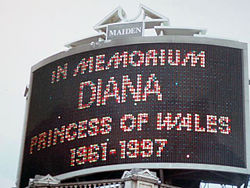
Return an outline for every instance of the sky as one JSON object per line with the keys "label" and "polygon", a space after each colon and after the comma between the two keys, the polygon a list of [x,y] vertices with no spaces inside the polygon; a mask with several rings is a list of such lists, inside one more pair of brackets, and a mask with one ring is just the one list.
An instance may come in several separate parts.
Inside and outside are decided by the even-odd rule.
{"label": "sky", "polygon": [[12,187],[15,185],[20,149],[24,118],[25,106],[26,101],[24,95],[25,88],[29,83],[31,67],[43,59],[54,54],[66,49],[64,45],[90,36],[96,34],[93,28],[96,24],[112,11],[119,6],[123,8],[127,14],[128,18],[132,18],[137,15],[140,2],[155,11],[169,18],[171,26],[175,27],[188,27],[203,28],[207,29],[207,37],[213,37],[231,39],[241,41],[250,44],[250,1],[248,0],[145,0],[105,0],[90,0],[92,1],[81,0],[0,0],[0,67],[0,121],[0,183],[1,187]]}

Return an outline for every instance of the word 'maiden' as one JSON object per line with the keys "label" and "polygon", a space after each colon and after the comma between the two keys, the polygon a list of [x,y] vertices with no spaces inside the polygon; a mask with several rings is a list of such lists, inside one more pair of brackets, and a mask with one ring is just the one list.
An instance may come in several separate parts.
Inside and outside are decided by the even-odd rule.
{"label": "word 'maiden'", "polygon": [[[98,79],[96,84],[92,81],[86,81],[80,83],[79,92],[78,105],[78,109],[83,109],[91,107],[94,103],[98,106],[102,106],[106,105],[108,98],[114,98],[117,103],[125,103],[127,100],[128,93],[132,94],[132,99],[134,102],[147,101],[148,96],[152,94],[155,95],[158,101],[162,101],[162,97],[161,88],[158,80],[155,74],[150,74],[146,82],[142,84],[142,75],[137,73],[137,79],[136,86],[132,82],[128,75],[122,75],[122,86],[123,87],[119,88],[116,80],[114,77],[110,77],[104,86],[102,79]],[[86,102],[84,100],[85,92],[89,87],[91,91],[91,95]]]}
{"label": "word 'maiden'", "polygon": [[[205,52],[204,50],[198,51],[193,50],[189,51],[177,49],[162,49],[158,50],[154,49],[151,49],[145,52],[141,50],[135,50],[131,52],[125,51],[120,52],[116,52],[111,55],[101,54],[93,56],[85,57],[80,60],[74,69],[72,75],[74,77],[85,74],[85,73],[90,72],[88,73],[103,71],[108,70],[112,68],[116,69],[120,68],[150,66],[186,66],[197,67],[199,66],[204,69],[206,65]],[[52,71],[51,78],[51,83],[53,84],[62,80],[67,79],[68,75],[68,63],[66,63],[62,66],[57,66],[56,70]]]}

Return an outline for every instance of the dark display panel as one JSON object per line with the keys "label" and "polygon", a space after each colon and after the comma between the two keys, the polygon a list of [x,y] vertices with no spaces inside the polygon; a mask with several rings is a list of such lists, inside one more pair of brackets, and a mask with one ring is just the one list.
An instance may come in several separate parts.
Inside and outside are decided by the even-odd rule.
{"label": "dark display panel", "polygon": [[221,165],[246,168],[243,116],[242,51],[238,49],[210,45],[192,44],[162,44],[141,44],[115,47],[85,52],[66,57],[39,68],[33,74],[32,92],[30,102],[21,179],[21,185],[27,185],[29,178],[33,178],[37,174],[47,174],[56,175],[82,169],[100,166],[116,164],[157,162],[164,163],[193,163]]}

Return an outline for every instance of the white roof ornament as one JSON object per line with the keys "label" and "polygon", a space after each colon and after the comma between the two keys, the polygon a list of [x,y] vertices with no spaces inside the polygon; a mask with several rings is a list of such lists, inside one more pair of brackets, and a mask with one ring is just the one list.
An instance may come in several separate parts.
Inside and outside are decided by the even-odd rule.
{"label": "white roof ornament", "polygon": [[104,42],[107,42],[111,40],[132,37],[156,36],[169,35],[174,35],[191,36],[198,35],[207,33],[205,29],[194,28],[174,27],[169,27],[170,23],[168,18],[153,10],[141,4],[139,7],[138,15],[131,19],[127,19],[126,12],[121,8],[123,7],[118,7],[105,17],[98,23],[93,28],[99,33],[95,35],[88,38],[77,41],[71,43],[66,45],[66,47],[71,48],[87,44],[90,44],[94,48],[98,46]]}
{"label": "white roof ornament", "polygon": [[169,25],[169,19],[166,17],[152,10],[144,5],[141,4],[139,7],[139,12],[136,17],[131,19],[127,19],[127,17],[125,11],[120,7],[117,8],[113,11],[97,24],[94,27],[95,30],[99,32],[106,32],[107,30],[107,26],[112,24],[116,24],[127,23],[127,24],[137,22],[144,22],[145,24],[145,29],[155,28],[153,27],[156,26],[165,26]]}
{"label": "white roof ornament", "polygon": [[29,186],[33,185],[37,186],[48,185],[53,185],[58,184],[60,183],[60,179],[59,181],[58,179],[53,177],[49,174],[45,176],[40,175],[36,175],[34,179],[30,179],[29,182]]}

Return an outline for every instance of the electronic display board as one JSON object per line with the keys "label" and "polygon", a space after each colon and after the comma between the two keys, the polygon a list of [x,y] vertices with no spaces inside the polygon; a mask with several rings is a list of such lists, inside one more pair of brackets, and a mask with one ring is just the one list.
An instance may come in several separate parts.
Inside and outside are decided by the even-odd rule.
{"label": "electronic display board", "polygon": [[246,155],[244,119],[243,61],[242,49],[206,44],[178,43],[144,43],[110,47],[81,52],[60,58],[36,69],[33,73],[32,83],[25,139],[21,173],[21,185],[28,185],[28,178],[32,178],[37,174],[49,174],[53,176],[73,171],[108,165],[140,163],[182,163],[218,165],[240,168],[246,168]]}

